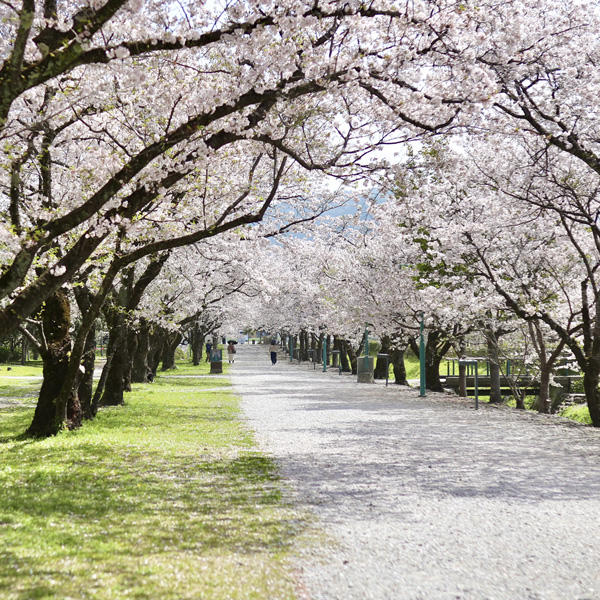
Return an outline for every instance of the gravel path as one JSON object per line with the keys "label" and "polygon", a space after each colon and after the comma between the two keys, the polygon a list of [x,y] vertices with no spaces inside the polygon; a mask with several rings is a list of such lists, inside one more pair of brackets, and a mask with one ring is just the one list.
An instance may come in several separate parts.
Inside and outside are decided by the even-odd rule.
{"label": "gravel path", "polygon": [[433,394],[422,400],[414,389],[357,384],[353,378],[282,360],[273,368],[263,346],[241,346],[230,376],[243,401],[243,407],[263,449],[275,456],[300,503],[306,504],[317,517],[326,541],[316,547],[299,551],[300,586],[309,600],[451,600],[600,600],[600,432],[559,419],[486,406],[475,412],[472,401]]}

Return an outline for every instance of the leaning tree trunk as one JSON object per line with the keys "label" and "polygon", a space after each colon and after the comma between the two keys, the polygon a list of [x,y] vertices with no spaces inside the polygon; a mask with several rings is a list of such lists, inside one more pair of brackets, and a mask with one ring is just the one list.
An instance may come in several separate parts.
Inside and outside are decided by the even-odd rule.
{"label": "leaning tree trunk", "polygon": [[104,392],[106,380],[110,369],[113,354],[110,337],[105,351],[106,359],[105,363],[102,369],[101,374],[93,394],[91,403],[94,414],[97,414],[98,408],[100,404],[100,400]]}
{"label": "leaning tree trunk", "polygon": [[[389,362],[385,358],[377,356],[376,365],[374,371],[374,379],[386,379],[388,376]],[[386,354],[390,354],[390,336],[384,335],[381,340],[381,346],[380,353]]]}
{"label": "leaning tree trunk", "polygon": [[[178,332],[167,334],[162,350],[161,360],[162,362],[161,371],[173,370],[177,368],[176,366],[175,359],[176,350],[183,338],[182,334]],[[216,349],[218,344],[213,339],[213,348]]]}
{"label": "leaning tree trunk", "polygon": [[408,385],[406,374],[406,369],[404,359],[404,350],[395,348],[391,351],[390,356],[391,361],[393,368],[394,376],[395,380],[394,383],[400,385]]}
{"label": "leaning tree trunk", "polygon": [[46,343],[43,353],[43,379],[33,420],[25,434],[36,437],[46,437],[57,434],[64,426],[70,429],[80,426],[82,419],[81,407],[75,392],[70,395],[66,403],[59,401],[59,394],[69,366],[69,355],[71,348],[71,341],[69,333],[70,319],[70,308],[68,299],[65,292],[60,289],[47,299],[42,310],[42,327]]}
{"label": "leaning tree trunk", "polygon": [[104,389],[100,403],[101,406],[118,406],[124,404],[124,377],[128,362],[128,355],[126,346],[127,338],[123,323],[119,323],[121,324],[111,328],[110,332],[110,336],[113,340],[111,344],[112,350],[110,357],[110,363],[104,385]]}

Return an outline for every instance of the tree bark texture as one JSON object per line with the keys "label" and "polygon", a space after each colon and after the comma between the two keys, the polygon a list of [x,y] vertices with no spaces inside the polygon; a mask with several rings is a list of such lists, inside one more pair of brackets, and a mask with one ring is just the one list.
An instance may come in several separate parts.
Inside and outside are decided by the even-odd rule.
{"label": "tree bark texture", "polygon": [[462,397],[467,397],[467,365],[465,364],[459,363],[458,372],[459,382],[458,391],[458,395]]}
{"label": "tree bark texture", "polygon": [[192,352],[192,361],[194,366],[198,366],[202,360],[203,353],[203,349],[205,338],[205,334],[203,329],[201,329],[199,324],[196,320],[193,325],[190,332],[190,344]]}
{"label": "tree bark texture", "polygon": [[[82,360],[82,366],[84,370],[77,389],[77,393],[83,414],[83,418],[87,420],[92,419],[97,415],[97,405],[93,405],[92,401],[93,383],[93,378],[95,366],[96,332],[95,323],[90,328],[86,338]],[[75,296],[80,311],[84,319],[91,307],[91,294],[87,288],[78,286],[75,290]]]}
{"label": "tree bark texture", "polygon": [[79,384],[77,392],[83,413],[83,419],[93,419],[96,415],[98,408],[92,405],[93,376],[95,367],[95,347],[96,343],[95,336],[95,326],[92,326],[86,339],[85,347],[82,364],[84,371]]}
{"label": "tree bark texture", "polygon": [[133,357],[131,375],[131,381],[138,383],[147,383],[150,369],[148,365],[149,339],[150,338],[149,327],[146,321],[142,320],[140,325],[140,329],[137,333],[137,343]]}
{"label": "tree bark texture", "polygon": [[490,381],[490,403],[501,403],[502,401],[500,378],[500,359],[498,341],[498,337],[493,331],[487,330],[485,335],[487,346],[487,352],[489,361]]}
{"label": "tree bark texture", "polygon": [[408,385],[406,374],[406,369],[404,359],[404,349],[393,348],[390,353],[390,358],[392,365],[394,374],[395,384],[402,385]]}
{"label": "tree bark texture", "polygon": [[598,362],[594,360],[594,364],[590,365],[584,373],[583,383],[588,407],[593,427],[600,427],[600,392],[598,388],[600,371],[600,365],[596,364]]}
{"label": "tree bark texture", "polygon": [[[183,338],[183,335],[179,332],[168,332],[165,338],[163,345],[161,357],[162,364],[161,371],[173,370],[177,368],[175,362],[175,356],[176,350]],[[213,335],[213,348],[216,349],[218,344],[218,339]]]}
{"label": "tree bark texture", "polygon": [[348,358],[346,341],[341,339],[337,339],[337,345],[336,349],[340,350],[340,360],[342,371],[347,373],[352,371],[351,365]]}
{"label": "tree bark texture", "polygon": [[[389,357],[387,360],[382,357],[377,357],[376,364],[374,371],[374,379],[384,379],[388,376],[387,372],[389,368]],[[386,354],[390,354],[390,336],[384,335],[381,340],[381,344],[380,353]]]}
{"label": "tree bark texture", "polygon": [[62,289],[58,289],[55,293],[48,297],[42,309],[42,326],[47,346],[43,350],[43,379],[33,420],[25,434],[36,437],[46,437],[57,434],[64,427],[73,429],[81,425],[82,419],[82,412],[76,392],[72,393],[66,401],[59,401],[59,393],[69,365],[69,353],[71,349],[71,341],[69,333],[70,319],[70,305],[66,294]]}
{"label": "tree bark texture", "polygon": [[100,401],[100,406],[116,406],[124,404],[124,378],[125,372],[128,362],[128,354],[126,346],[127,338],[126,332],[124,326],[118,325],[110,329],[110,336],[113,341],[109,344],[112,349],[112,353],[108,365],[108,370],[104,386],[102,397]]}

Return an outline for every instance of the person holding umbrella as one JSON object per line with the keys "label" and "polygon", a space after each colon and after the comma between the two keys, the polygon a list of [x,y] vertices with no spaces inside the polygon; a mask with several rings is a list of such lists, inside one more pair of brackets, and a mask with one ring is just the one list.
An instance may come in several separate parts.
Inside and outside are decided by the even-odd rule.
{"label": "person holding umbrella", "polygon": [[234,363],[235,361],[235,352],[236,354],[235,344],[238,343],[234,340],[228,340],[228,344],[227,348],[229,363]]}

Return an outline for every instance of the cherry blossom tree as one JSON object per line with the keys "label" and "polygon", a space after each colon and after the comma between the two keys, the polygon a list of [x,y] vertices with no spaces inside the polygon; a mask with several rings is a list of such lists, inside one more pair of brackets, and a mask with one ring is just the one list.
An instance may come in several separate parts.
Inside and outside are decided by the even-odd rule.
{"label": "cherry blossom tree", "polygon": [[[505,136],[487,136],[467,140],[460,150],[442,152],[434,156],[432,175],[427,182],[409,197],[410,213],[421,234],[419,243],[426,244],[441,282],[447,286],[468,285],[472,293],[472,301],[480,306],[493,295],[498,309],[503,305],[530,325],[533,349],[537,352],[542,384],[540,406],[548,409],[548,388],[552,369],[564,345],[569,348],[583,373],[590,414],[595,415],[597,386],[593,381],[597,376],[594,340],[596,302],[595,285],[598,251],[593,222],[595,198],[594,182],[582,177],[584,169],[577,160],[556,153],[554,162],[547,156],[542,170],[539,162],[531,157],[528,137],[513,139],[508,153],[498,154],[498,142],[509,144]],[[551,347],[545,329],[552,331],[556,339]]]}

